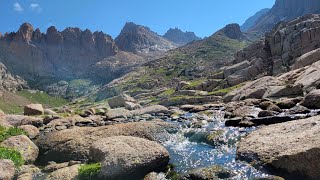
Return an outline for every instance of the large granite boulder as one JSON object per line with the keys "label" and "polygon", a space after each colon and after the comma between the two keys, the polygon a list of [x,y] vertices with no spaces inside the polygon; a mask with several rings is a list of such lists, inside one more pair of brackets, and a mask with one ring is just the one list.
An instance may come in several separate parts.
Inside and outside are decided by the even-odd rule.
{"label": "large granite boulder", "polygon": [[320,90],[318,89],[316,90],[314,90],[307,94],[304,99],[302,103],[300,104],[302,105],[309,108],[313,108],[320,109]]}
{"label": "large granite boulder", "polygon": [[110,107],[113,108],[125,107],[127,105],[126,102],[129,102],[136,103],[136,100],[130,96],[126,94],[123,94],[116,96],[109,99],[108,102]]}
{"label": "large granite boulder", "polygon": [[237,152],[237,156],[240,160],[244,160],[249,162],[256,167],[264,167],[271,172],[289,179],[318,179],[320,176],[320,150],[320,116],[316,116],[307,119],[282,123],[268,126],[262,128],[252,132],[246,137],[241,139],[241,141],[238,146]]}
{"label": "large granite boulder", "polygon": [[89,149],[93,143],[103,138],[114,136],[132,136],[149,139],[154,141],[159,140],[160,142],[164,138],[168,137],[168,132],[175,130],[175,126],[161,121],[151,121],[147,122],[141,122],[122,124],[112,125],[100,127],[85,127],[68,129],[60,131],[54,131],[43,135],[38,138],[37,143],[40,149],[40,153],[39,160],[45,163],[49,161],[62,162],[73,160],[87,160],[89,157]]}
{"label": "large granite boulder", "polygon": [[111,137],[105,138],[95,142],[90,149],[90,157],[93,161],[97,162],[101,162],[102,166],[99,176],[108,179],[119,179],[124,177],[126,178],[130,177],[134,180],[136,176],[142,178],[148,173],[154,171],[158,171],[165,168],[169,161],[169,154],[167,150],[159,144],[155,142],[141,138],[125,136],[115,136]]}
{"label": "large granite boulder", "polygon": [[28,104],[30,105],[26,105],[24,108],[24,115],[32,116],[35,115],[43,115],[44,113],[44,109],[42,105],[40,104]]}
{"label": "large granite boulder", "polygon": [[61,180],[59,179],[68,180],[74,180],[78,178],[79,171],[80,165],[78,164],[75,165],[59,169],[49,174],[45,179],[46,180]]}
{"label": "large granite boulder", "polygon": [[23,135],[18,135],[20,136],[14,136],[7,139],[0,143],[0,146],[9,148],[13,148],[17,150],[21,153],[24,160],[26,164],[32,164],[37,158],[39,153],[39,149],[38,148],[27,136]]}

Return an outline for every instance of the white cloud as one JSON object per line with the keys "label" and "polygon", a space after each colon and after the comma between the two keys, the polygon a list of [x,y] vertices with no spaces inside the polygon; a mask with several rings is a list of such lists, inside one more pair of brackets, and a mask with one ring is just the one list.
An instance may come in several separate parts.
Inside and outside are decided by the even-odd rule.
{"label": "white cloud", "polygon": [[29,6],[32,11],[41,12],[42,10],[41,6],[40,5],[36,3],[31,3],[33,4],[29,4],[31,5]]}
{"label": "white cloud", "polygon": [[21,12],[25,11],[24,10],[24,8],[17,2],[13,4],[13,7],[14,11]]}

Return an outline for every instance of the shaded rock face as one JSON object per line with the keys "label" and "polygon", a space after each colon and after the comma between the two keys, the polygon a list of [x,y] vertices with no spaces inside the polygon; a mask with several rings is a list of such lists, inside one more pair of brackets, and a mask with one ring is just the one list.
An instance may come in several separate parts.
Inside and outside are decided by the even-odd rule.
{"label": "shaded rock face", "polygon": [[245,32],[247,31],[255,25],[256,25],[257,21],[271,9],[267,8],[264,8],[266,9],[263,9],[258,12],[254,15],[247,19],[245,23],[241,26],[241,31]]}
{"label": "shaded rock face", "polygon": [[294,18],[308,14],[315,14],[320,13],[320,1],[316,0],[277,0],[271,10],[269,11],[258,19],[257,23],[248,30],[251,31],[255,31],[266,32],[270,30],[276,24],[281,21],[286,21],[294,19]]}
{"label": "shaded rock face", "polygon": [[1,61],[7,66],[10,71],[27,79],[32,79],[39,76],[43,77],[71,78],[88,75],[87,69],[104,58],[112,56],[116,54],[118,50],[112,38],[109,36],[101,32],[97,32],[93,33],[88,30],[83,31],[78,28],[68,28],[61,32],[60,32],[54,27],[49,27],[46,33],[47,34],[41,33],[39,29],[34,30],[31,24],[23,23],[17,33],[10,33],[0,38],[0,47]]}
{"label": "shaded rock face", "polygon": [[219,31],[222,32],[227,36],[225,37],[227,37],[231,39],[239,39],[244,38],[244,36],[241,31],[240,28],[239,24],[230,24],[228,25],[221,30]]}
{"label": "shaded rock face", "polygon": [[126,23],[124,27],[119,35],[115,40],[116,43],[120,50],[121,50],[149,57],[160,55],[168,51],[177,47],[177,45],[170,41],[160,36],[156,33],[152,31],[147,27],[135,24],[131,22],[130,23]]}
{"label": "shaded rock face", "polygon": [[246,137],[242,139],[238,146],[237,152],[237,156],[240,160],[244,160],[250,162],[256,167],[263,166],[273,173],[284,177],[287,179],[319,179],[320,175],[320,153],[319,149],[320,147],[320,125],[319,116],[308,118],[308,119],[282,123],[261,128],[251,133]]}
{"label": "shaded rock face", "polygon": [[184,32],[177,28],[174,29],[170,28],[164,35],[163,37],[181,46],[193,41],[200,40],[201,40],[201,38],[196,36],[197,35],[193,32]]}

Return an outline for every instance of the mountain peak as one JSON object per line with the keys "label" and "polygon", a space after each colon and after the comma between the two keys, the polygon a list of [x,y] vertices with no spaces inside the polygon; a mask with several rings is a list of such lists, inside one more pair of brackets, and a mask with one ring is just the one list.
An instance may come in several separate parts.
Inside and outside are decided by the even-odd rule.
{"label": "mountain peak", "polygon": [[224,28],[219,31],[220,32],[224,33],[225,36],[231,39],[241,39],[243,36],[242,31],[241,33],[240,25],[235,23],[231,24],[229,24],[224,27]]}
{"label": "mountain peak", "polygon": [[196,36],[197,35],[193,32],[187,32],[189,31],[183,32],[181,29],[177,28],[171,28],[164,34],[163,38],[164,37],[169,40],[175,43],[180,45],[184,45],[190,42],[197,40],[201,40],[201,38]]}
{"label": "mountain peak", "polygon": [[33,32],[34,30],[33,26],[29,23],[23,23],[20,27],[17,33],[17,38],[21,38],[20,39],[28,42],[31,41]]}
{"label": "mountain peak", "polygon": [[169,50],[177,47],[174,43],[167,40],[151,30],[147,27],[146,26],[138,25],[132,22],[127,22],[121,31],[121,33],[116,37],[115,41],[117,45],[121,50],[145,56],[156,56],[161,54]]}

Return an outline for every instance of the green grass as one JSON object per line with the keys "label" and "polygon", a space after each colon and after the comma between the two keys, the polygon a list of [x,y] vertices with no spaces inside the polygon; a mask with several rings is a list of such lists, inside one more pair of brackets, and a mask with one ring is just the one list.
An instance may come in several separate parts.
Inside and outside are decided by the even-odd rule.
{"label": "green grass", "polygon": [[24,163],[23,157],[22,157],[21,153],[16,150],[10,148],[0,147],[0,159],[7,159],[12,160],[15,165],[17,168],[23,165]]}
{"label": "green grass", "polygon": [[242,84],[238,84],[238,85],[223,89],[221,89],[211,92],[207,93],[210,95],[215,95],[224,94],[228,94],[228,93],[233,91],[245,85],[245,83],[240,83]]}
{"label": "green grass", "polygon": [[173,88],[169,88],[171,89],[168,89],[160,94],[159,96],[162,97],[167,97],[175,93],[175,90]]}
{"label": "green grass", "polygon": [[186,89],[191,89],[196,87],[202,84],[205,80],[201,79],[200,79],[198,80],[197,80],[190,82],[190,84],[186,86]]}
{"label": "green grass", "polygon": [[59,97],[53,97],[44,92],[40,92],[32,93],[27,90],[25,90],[17,92],[17,94],[23,97],[24,97],[29,100],[33,103],[38,103],[42,104],[46,106],[53,107],[58,107],[67,104],[68,102],[67,100]]}
{"label": "green grass", "polygon": [[79,179],[82,180],[90,180],[99,179],[98,176],[99,173],[101,169],[102,168],[101,163],[93,163],[91,164],[85,164],[80,166],[79,173]]}
{"label": "green grass", "polygon": [[14,102],[9,102],[1,100],[0,101],[0,108],[4,113],[9,114],[19,114],[23,112],[23,107],[19,106],[21,105]]}
{"label": "green grass", "polygon": [[20,135],[24,135],[28,134],[23,130],[18,128],[13,127],[9,128],[5,128],[1,126],[0,127],[0,142],[1,142],[9,138],[10,137]]}

